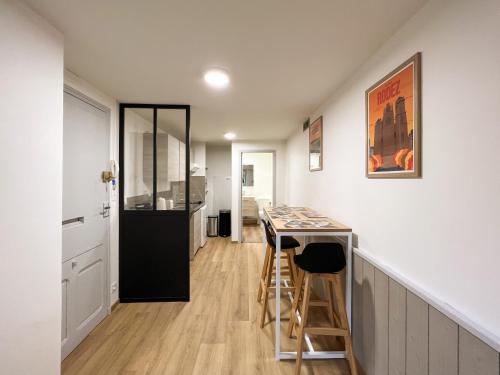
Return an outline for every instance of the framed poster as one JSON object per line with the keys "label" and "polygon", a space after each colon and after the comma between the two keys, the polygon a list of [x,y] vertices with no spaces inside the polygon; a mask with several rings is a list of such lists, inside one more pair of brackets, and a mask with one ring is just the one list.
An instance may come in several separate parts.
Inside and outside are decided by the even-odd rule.
{"label": "framed poster", "polygon": [[321,116],[309,125],[309,171],[318,171],[322,170],[322,164],[323,160],[322,155],[323,133],[322,116]]}
{"label": "framed poster", "polygon": [[371,178],[416,178],[421,177],[421,146],[420,142],[421,124],[421,73],[420,69],[421,54],[417,53],[376,83],[366,91],[366,177]]}

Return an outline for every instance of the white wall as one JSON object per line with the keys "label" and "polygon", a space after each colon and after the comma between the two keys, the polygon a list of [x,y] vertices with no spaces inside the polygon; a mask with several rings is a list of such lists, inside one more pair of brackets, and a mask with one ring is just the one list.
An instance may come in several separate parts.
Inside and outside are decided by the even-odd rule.
{"label": "white wall", "polygon": [[1,207],[0,216],[0,294],[2,307],[0,311],[0,372],[11,375],[22,374],[60,374],[61,328],[61,255],[62,189],[63,74],[63,39],[61,34],[37,15],[20,3],[1,0],[0,5],[0,114],[0,159],[2,163],[2,174],[0,186]]}
{"label": "white wall", "polygon": [[[207,201],[207,215],[217,215],[219,209],[226,208],[230,208],[231,202],[231,146],[207,145],[206,150],[206,172],[208,193],[206,197]],[[226,205],[227,203],[228,207],[223,207],[220,205]]]}
{"label": "white wall", "polygon": [[274,183],[273,172],[274,166],[272,153],[255,153],[253,152],[249,153],[243,153],[242,158],[242,165],[253,165],[253,186],[242,186],[242,190],[243,196],[254,197],[259,205],[259,210],[263,208],[263,203],[266,202],[266,205],[272,205],[273,195],[273,181]]}
{"label": "white wall", "polygon": [[[324,115],[324,171],[309,173],[307,163],[307,133],[297,132],[287,143],[288,204],[311,206],[353,227],[359,239],[359,247],[444,303],[448,303],[494,335],[500,338],[500,301],[498,288],[500,284],[498,235],[500,226],[500,89],[500,4],[494,0],[469,1],[465,0],[435,1],[431,0],[350,79],[311,118]],[[378,180],[365,178],[365,90],[417,51],[422,51],[423,101],[423,179]]]}
{"label": "white wall", "polygon": [[[64,81],[65,85],[69,86],[104,106],[110,109],[110,160],[119,161],[119,135],[118,102],[113,98],[103,93],[89,83],[66,70],[64,73]],[[119,197],[118,188],[110,193],[110,252],[110,285],[108,286],[110,295],[109,301],[111,305],[118,301],[119,291],[119,267],[118,263],[119,257]],[[116,282],[117,288],[114,292],[111,289],[111,285]]]}
{"label": "white wall", "polygon": [[285,182],[286,170],[286,143],[283,141],[263,141],[259,142],[232,142],[232,165],[231,169],[232,173],[232,202],[231,206],[232,236],[232,241],[240,241],[240,224],[241,178],[241,153],[245,151],[275,151],[276,163],[276,205],[280,205],[284,204],[286,195],[286,186]]}

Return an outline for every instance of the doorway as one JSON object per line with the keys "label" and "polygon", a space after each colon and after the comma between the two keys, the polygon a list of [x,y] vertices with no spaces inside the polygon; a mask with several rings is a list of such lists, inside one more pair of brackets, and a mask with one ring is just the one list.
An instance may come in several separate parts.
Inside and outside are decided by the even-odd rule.
{"label": "doorway", "polygon": [[108,314],[108,289],[109,269],[108,265],[109,233],[109,182],[102,182],[101,173],[110,169],[109,150],[109,110],[67,86],[64,91],[63,150],[63,188],[62,255],[62,284],[61,356],[63,360]]}
{"label": "doorway", "polygon": [[240,212],[241,236],[242,242],[251,243],[261,243],[263,239],[261,220],[264,208],[273,206],[275,202],[275,151],[246,151],[241,153],[241,208]]}

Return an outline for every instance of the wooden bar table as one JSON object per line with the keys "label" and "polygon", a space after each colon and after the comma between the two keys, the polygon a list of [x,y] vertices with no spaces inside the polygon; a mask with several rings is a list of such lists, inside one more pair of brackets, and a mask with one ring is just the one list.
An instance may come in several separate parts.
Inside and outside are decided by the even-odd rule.
{"label": "wooden bar table", "polygon": [[[306,207],[277,207],[277,208],[264,208],[265,219],[269,221],[276,235],[276,252],[278,259],[281,251],[281,240],[282,236],[307,237],[311,236],[340,237],[346,238],[346,244],[345,248],[347,265],[346,270],[346,289],[345,293],[347,314],[351,330],[352,253],[352,229],[334,220],[324,216]],[[281,295],[280,291],[281,285],[281,262],[276,261],[276,294],[275,343],[275,354],[276,360],[296,358],[296,352],[282,352],[280,340],[281,336],[280,324],[281,319],[280,302]],[[307,334],[305,340],[309,351],[303,353],[303,359],[320,359],[345,358],[345,351],[315,351]]]}

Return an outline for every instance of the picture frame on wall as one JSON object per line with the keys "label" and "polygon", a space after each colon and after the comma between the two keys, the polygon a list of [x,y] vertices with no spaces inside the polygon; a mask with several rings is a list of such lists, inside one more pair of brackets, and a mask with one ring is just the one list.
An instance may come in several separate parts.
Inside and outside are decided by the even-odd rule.
{"label": "picture frame on wall", "polygon": [[323,167],[323,119],[321,115],[320,117],[313,122],[309,126],[309,169],[312,173],[312,171],[321,171]]}
{"label": "picture frame on wall", "polygon": [[418,52],[369,88],[365,92],[366,112],[366,178],[421,178],[421,53]]}

